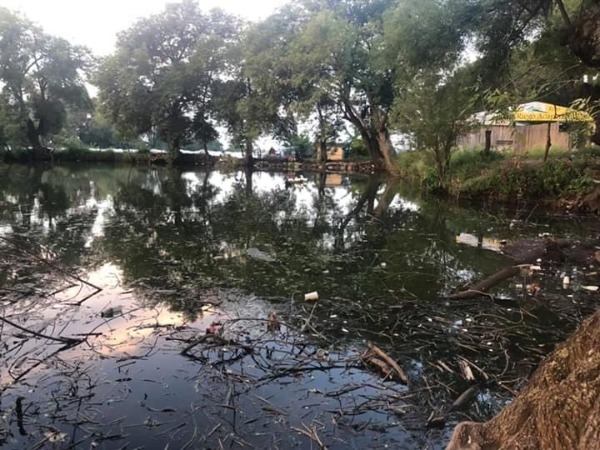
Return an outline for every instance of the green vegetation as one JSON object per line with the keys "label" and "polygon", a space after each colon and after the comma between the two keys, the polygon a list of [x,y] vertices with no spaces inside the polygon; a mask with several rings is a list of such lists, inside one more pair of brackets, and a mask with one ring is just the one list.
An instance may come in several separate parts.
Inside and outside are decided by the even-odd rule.
{"label": "green vegetation", "polygon": [[[168,150],[171,161],[185,162],[181,148],[214,149],[217,141],[228,136],[231,145],[245,152],[245,163],[251,167],[258,138],[275,138],[301,158],[325,161],[327,148],[344,142],[351,158],[369,158],[377,170],[420,179],[426,189],[456,193],[456,181],[469,165],[488,167],[499,178],[508,163],[495,154],[467,165],[464,155],[455,155],[458,138],[479,126],[473,118],[477,111],[493,111],[508,117],[516,104],[534,100],[575,106],[597,116],[600,86],[594,79],[600,67],[600,46],[594,32],[600,24],[600,5],[592,0],[490,0],[482,3],[469,0],[303,0],[292,2],[258,23],[249,23],[218,10],[203,12],[196,0],[169,3],[162,12],[141,19],[119,34],[115,53],[95,62],[87,50],[48,35],[26,18],[1,7],[0,12],[0,142],[9,160],[22,151],[31,154],[25,160],[47,159],[66,153],[77,159],[103,157],[84,148],[158,148]],[[548,182],[528,182],[513,173],[488,184],[474,175],[460,184],[470,192],[486,192],[499,188],[498,197],[528,190],[534,195],[557,195],[589,183],[559,181],[551,160],[532,175],[548,177]],[[390,135],[396,133],[409,136],[419,156],[398,156]],[[577,147],[590,136],[586,128],[569,125]],[[89,99],[84,82],[92,82],[99,90],[98,99]],[[600,144],[600,126],[591,140]],[[533,153],[521,156],[536,159]]]}
{"label": "green vegetation", "polygon": [[53,136],[57,135],[65,126],[69,112],[89,108],[91,104],[84,83],[84,76],[90,67],[91,59],[88,51],[84,48],[72,45],[64,39],[49,36],[27,19],[0,6],[0,85],[2,89],[0,97],[0,137],[4,146],[29,147],[37,159],[46,159],[49,155],[49,149]]}
{"label": "green vegetation", "polygon": [[[600,170],[600,153],[597,148],[581,150],[574,154],[563,153],[555,155],[544,164],[543,159],[543,151],[536,151],[516,156],[510,153],[491,153],[487,155],[482,151],[474,150],[456,152],[452,155],[446,192],[455,198],[492,199],[506,201],[514,201],[524,198],[542,199],[546,198],[550,199],[571,198],[592,188],[594,184],[594,171]],[[398,162],[402,169],[402,175],[421,185],[425,191],[434,192],[439,189],[437,175],[432,166],[430,154],[419,152],[408,152],[401,155]]]}

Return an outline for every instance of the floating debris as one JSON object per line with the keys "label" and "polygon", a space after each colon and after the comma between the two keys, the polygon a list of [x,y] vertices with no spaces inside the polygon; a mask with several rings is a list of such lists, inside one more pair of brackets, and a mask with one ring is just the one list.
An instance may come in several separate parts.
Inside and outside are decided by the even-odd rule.
{"label": "floating debris", "polygon": [[319,295],[317,291],[312,291],[314,292],[306,293],[304,296],[304,300],[307,301],[316,301],[319,299]]}
{"label": "floating debris", "polygon": [[111,318],[118,315],[122,314],[123,308],[120,306],[116,307],[110,307],[102,311],[101,310],[100,316],[103,318]]}
{"label": "floating debris", "polygon": [[267,253],[262,251],[257,248],[253,247],[251,247],[246,250],[246,254],[250,257],[256,260],[266,262],[274,262],[277,260],[271,256]]}

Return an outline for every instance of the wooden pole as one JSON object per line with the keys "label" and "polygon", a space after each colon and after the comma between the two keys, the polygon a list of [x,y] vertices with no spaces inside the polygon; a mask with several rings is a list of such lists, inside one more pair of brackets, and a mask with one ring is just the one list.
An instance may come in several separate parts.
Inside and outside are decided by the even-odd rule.
{"label": "wooden pole", "polygon": [[547,140],[546,144],[544,157],[543,161],[546,162],[548,157],[549,151],[552,144],[551,139],[551,128],[552,122],[548,122],[547,133]]}

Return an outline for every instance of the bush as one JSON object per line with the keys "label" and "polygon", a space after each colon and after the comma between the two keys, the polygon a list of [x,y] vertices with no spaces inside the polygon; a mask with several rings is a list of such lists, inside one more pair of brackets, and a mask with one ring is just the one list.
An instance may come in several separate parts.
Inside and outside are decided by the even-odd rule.
{"label": "bush", "polygon": [[459,150],[452,155],[450,167],[450,176],[474,176],[489,168],[497,166],[500,161],[506,160],[506,155],[499,152],[490,152],[489,154],[485,154],[483,150]]}
{"label": "bush", "polygon": [[[476,150],[457,150],[452,156],[448,178],[447,190],[449,194],[456,197],[481,198],[494,198],[508,201],[520,198],[552,198],[572,196],[589,190],[593,186],[592,168],[598,165],[600,150],[594,147],[570,154],[565,152],[556,154],[545,163],[534,156],[543,156],[543,152],[532,152],[534,157],[530,159],[530,153],[509,160],[507,154],[492,152],[488,155]],[[425,152],[406,152],[399,155],[398,160],[399,174],[405,178],[419,184],[424,192],[435,192],[439,185],[432,157]]]}
{"label": "bush", "polygon": [[63,144],[63,146],[64,150],[69,151],[79,152],[89,151],[89,147],[88,147],[84,144],[77,138],[73,137],[66,139]]}
{"label": "bush", "polygon": [[567,160],[548,160],[545,164],[538,161],[527,161],[503,166],[473,178],[465,180],[461,185],[458,194],[470,197],[494,197],[506,200],[525,197],[532,198],[540,198],[549,197],[553,198],[571,195],[588,189],[594,184],[586,167],[572,163]]}

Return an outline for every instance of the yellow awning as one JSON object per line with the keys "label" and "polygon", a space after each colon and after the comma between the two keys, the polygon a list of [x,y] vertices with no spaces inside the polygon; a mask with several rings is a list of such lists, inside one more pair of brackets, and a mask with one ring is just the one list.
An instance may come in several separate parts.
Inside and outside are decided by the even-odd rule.
{"label": "yellow awning", "polygon": [[518,106],[514,113],[514,121],[519,122],[593,122],[591,115],[586,112],[548,103],[538,102],[529,102]]}

